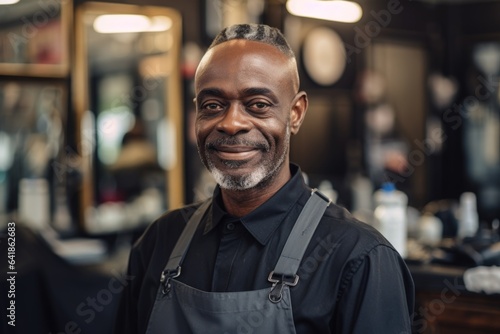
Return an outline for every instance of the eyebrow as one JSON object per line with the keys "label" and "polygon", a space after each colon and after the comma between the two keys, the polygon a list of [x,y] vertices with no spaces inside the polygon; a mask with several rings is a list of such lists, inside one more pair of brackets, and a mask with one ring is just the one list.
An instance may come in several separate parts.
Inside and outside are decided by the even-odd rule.
{"label": "eyebrow", "polygon": [[243,90],[243,94],[244,96],[263,95],[267,96],[275,100],[276,100],[276,96],[274,94],[271,90],[267,88],[255,87],[251,87]]}
{"label": "eyebrow", "polygon": [[[264,95],[272,99],[274,103],[277,103],[278,99],[277,97],[270,89],[262,87],[249,87],[251,88],[246,88],[241,91],[242,95],[246,97],[249,96],[260,95]],[[207,96],[210,96],[224,98],[225,96],[224,92],[220,89],[216,88],[206,88],[202,89],[194,99],[194,102],[200,101]]]}
{"label": "eyebrow", "polygon": [[207,89],[202,89],[193,100],[194,102],[198,102],[204,98],[204,97],[208,96],[223,97],[224,95],[222,90],[215,88],[205,88]]}

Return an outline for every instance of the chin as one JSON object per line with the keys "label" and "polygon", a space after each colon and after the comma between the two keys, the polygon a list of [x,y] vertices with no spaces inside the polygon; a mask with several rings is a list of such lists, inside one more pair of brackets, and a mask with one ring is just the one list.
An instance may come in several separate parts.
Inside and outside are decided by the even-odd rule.
{"label": "chin", "polygon": [[237,190],[241,191],[260,187],[265,182],[269,175],[266,168],[262,166],[248,173],[238,173],[236,176],[232,173],[228,173],[221,170],[212,165],[209,169],[212,174],[214,178],[221,188],[229,190]]}

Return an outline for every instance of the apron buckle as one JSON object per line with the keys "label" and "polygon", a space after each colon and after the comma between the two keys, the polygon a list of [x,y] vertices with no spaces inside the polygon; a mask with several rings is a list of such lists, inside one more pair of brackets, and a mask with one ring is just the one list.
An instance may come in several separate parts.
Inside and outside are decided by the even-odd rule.
{"label": "apron buckle", "polygon": [[161,275],[160,281],[163,286],[163,287],[162,291],[164,295],[168,294],[170,292],[172,284],[171,283],[171,279],[180,276],[181,271],[181,267],[179,265],[177,268],[173,270],[167,269],[164,270]]}
{"label": "apron buckle", "polygon": [[273,283],[271,290],[268,296],[270,301],[274,303],[279,303],[282,299],[282,293],[285,286],[297,286],[299,279],[299,275],[294,275],[293,277],[289,276],[285,276],[284,274],[275,274],[273,270],[268,277],[269,282]]}
{"label": "apron buckle", "polygon": [[332,200],[322,193],[316,188],[313,188],[311,192],[311,197],[315,193],[320,197],[327,202],[327,208],[332,202]]}

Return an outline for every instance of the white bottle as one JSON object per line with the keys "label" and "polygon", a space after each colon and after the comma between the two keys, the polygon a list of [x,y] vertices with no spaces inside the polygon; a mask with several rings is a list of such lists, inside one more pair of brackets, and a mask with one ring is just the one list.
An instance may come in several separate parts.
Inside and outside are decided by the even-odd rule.
{"label": "white bottle", "polygon": [[324,181],[321,181],[318,187],[318,190],[323,194],[329,198],[333,203],[336,203],[338,195],[338,194],[333,188],[333,186],[331,182],[327,180],[322,180]]}
{"label": "white bottle", "polygon": [[407,206],[408,198],[403,192],[396,190],[395,185],[389,182],[383,184],[381,189],[377,190],[374,195],[375,209],[374,214],[376,227],[382,234],[394,247],[400,254],[403,258],[406,257],[407,237]]}
{"label": "white bottle", "polygon": [[27,178],[20,179],[19,188],[19,214],[20,220],[35,231],[40,231],[45,229],[49,226],[50,218],[49,187],[48,180],[41,178],[35,178],[31,179]]}
{"label": "white bottle", "polygon": [[472,237],[476,234],[478,227],[478,215],[477,210],[476,197],[474,193],[470,192],[466,192],[461,195],[460,200],[460,206],[458,230],[458,238]]}
{"label": "white bottle", "polygon": [[441,220],[435,216],[429,213],[425,213],[419,218],[418,223],[418,239],[420,243],[425,245],[432,246],[436,246],[442,241],[443,224]]}

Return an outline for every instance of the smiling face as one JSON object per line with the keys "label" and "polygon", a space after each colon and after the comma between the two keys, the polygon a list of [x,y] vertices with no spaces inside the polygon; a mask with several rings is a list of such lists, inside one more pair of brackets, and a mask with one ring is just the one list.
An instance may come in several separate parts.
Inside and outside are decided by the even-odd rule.
{"label": "smiling face", "polygon": [[200,63],[195,77],[196,107],[196,132],[198,147],[202,161],[214,176],[217,182],[223,189],[240,190],[265,187],[271,184],[283,185],[289,178],[288,155],[290,135],[298,131],[307,107],[306,93],[298,92],[298,78],[295,60],[286,56],[273,46],[259,42],[237,39],[222,43],[209,50]]}

